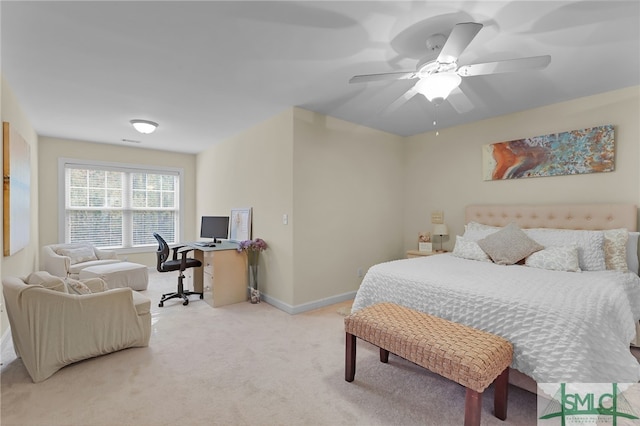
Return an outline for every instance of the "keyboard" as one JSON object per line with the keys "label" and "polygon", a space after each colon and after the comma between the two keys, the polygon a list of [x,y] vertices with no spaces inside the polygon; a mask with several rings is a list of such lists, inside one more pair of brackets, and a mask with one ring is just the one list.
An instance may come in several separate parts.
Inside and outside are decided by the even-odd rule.
{"label": "keyboard", "polygon": [[215,247],[216,245],[212,243],[200,242],[195,242],[194,245],[201,247]]}

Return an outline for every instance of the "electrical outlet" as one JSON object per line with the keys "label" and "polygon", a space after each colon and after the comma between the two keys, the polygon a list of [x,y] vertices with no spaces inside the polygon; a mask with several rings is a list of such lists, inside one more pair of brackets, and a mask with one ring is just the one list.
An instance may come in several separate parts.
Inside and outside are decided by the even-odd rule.
{"label": "electrical outlet", "polygon": [[357,271],[357,276],[359,277],[363,277],[363,270],[362,268],[358,268]]}

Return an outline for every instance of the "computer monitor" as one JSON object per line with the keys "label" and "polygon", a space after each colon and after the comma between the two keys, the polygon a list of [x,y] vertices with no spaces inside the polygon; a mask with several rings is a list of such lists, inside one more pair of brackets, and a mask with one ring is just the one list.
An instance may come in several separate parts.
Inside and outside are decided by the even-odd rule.
{"label": "computer monitor", "polygon": [[218,243],[220,238],[228,239],[229,216],[202,216],[201,225],[200,238],[212,238],[214,243]]}

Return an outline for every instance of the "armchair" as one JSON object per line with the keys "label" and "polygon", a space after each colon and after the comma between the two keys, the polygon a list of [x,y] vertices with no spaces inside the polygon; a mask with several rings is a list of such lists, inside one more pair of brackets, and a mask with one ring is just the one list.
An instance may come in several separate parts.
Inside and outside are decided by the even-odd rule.
{"label": "armchair", "polygon": [[[38,271],[37,280],[14,277],[2,277],[3,291],[15,352],[22,361],[33,381],[37,383],[43,381],[68,364],[131,347],[148,347],[151,331],[150,299],[128,288],[121,288],[88,294],[69,294],[63,279]],[[42,284],[27,284],[26,280]]]}
{"label": "armchair", "polygon": [[[187,257],[188,252],[192,250],[191,248],[182,246],[172,248],[173,254],[170,260],[169,255],[170,248],[164,239],[158,233],[152,233],[159,245],[157,251],[157,268],[158,272],[179,271],[177,291],[175,292],[163,294],[158,307],[163,307],[165,301],[175,298],[181,298],[184,300],[183,305],[187,306],[189,302],[188,295],[197,294],[203,300],[203,293],[184,290],[183,280],[184,276],[183,272],[188,268],[199,267],[203,264],[199,260]],[[182,254],[179,260],[177,256],[179,252]]]}

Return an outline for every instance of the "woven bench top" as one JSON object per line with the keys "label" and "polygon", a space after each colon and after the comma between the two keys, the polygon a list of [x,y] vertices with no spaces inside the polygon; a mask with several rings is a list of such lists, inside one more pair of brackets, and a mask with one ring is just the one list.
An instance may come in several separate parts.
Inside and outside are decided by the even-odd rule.
{"label": "woven bench top", "polygon": [[381,348],[417,364],[475,391],[482,392],[511,364],[513,352],[512,344],[503,338],[484,331],[479,330],[391,303],[380,303],[359,310],[345,318],[345,331]]}

